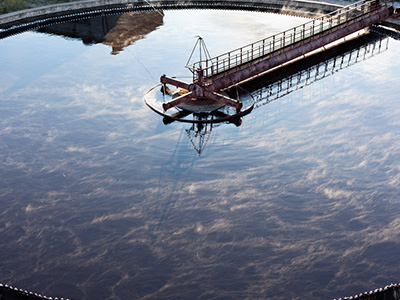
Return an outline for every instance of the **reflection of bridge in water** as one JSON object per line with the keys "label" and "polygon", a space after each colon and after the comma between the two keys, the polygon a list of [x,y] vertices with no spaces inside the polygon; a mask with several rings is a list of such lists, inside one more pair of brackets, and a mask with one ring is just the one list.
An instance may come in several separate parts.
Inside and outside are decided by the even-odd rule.
{"label": "reflection of bridge in water", "polygon": [[[286,96],[351,66],[371,58],[387,50],[389,42],[389,37],[381,33],[370,32],[356,37],[344,43],[339,44],[324,51],[319,52],[301,60],[296,61],[269,72],[253,80],[243,83],[238,91],[246,91],[242,95],[249,94],[254,100],[254,110],[277,100],[282,99]],[[210,140],[210,136],[215,126],[219,126],[222,124],[203,124],[193,123],[190,128],[185,130],[192,145],[200,156]],[[267,115],[266,118],[271,119],[290,109],[300,104],[298,99],[273,110],[266,110]],[[241,118],[236,118],[229,122],[237,126],[241,126]],[[236,95],[236,89],[229,89],[228,95]],[[379,31],[379,28],[375,27],[370,31]],[[197,120],[195,115],[192,117]]]}
{"label": "reflection of bridge in water", "polygon": [[[250,94],[255,98],[255,108],[265,105],[324,78],[359,62],[370,58],[388,49],[389,38],[381,35],[376,36],[372,35],[367,36],[362,39],[370,39],[366,43],[361,45],[361,46],[323,61],[319,61],[315,58],[308,60],[314,62],[315,64],[291,74],[286,77],[282,78],[282,75],[288,75],[286,74],[279,74],[279,70],[270,74],[262,80],[268,84]],[[353,41],[353,46],[350,41],[348,47],[354,46],[357,41]],[[274,78],[275,82],[268,83],[268,79]],[[291,69],[295,68],[295,65],[288,68]]]}

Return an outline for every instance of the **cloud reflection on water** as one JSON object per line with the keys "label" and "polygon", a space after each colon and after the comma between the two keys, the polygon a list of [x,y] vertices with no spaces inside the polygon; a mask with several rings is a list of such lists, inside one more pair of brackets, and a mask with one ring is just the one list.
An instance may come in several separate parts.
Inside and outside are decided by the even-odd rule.
{"label": "cloud reflection on water", "polygon": [[[157,132],[157,122],[161,122],[143,103],[140,96],[146,92],[148,83],[140,79],[143,73],[139,66],[123,68],[120,60],[103,53],[101,48],[90,48],[84,56],[78,56],[10,94],[2,93],[0,158],[1,166],[0,257],[1,281],[47,294],[80,299],[160,299],[221,298],[322,299],[354,294],[383,285],[398,278],[400,220],[398,216],[399,156],[397,87],[379,82],[380,89],[372,87],[377,84],[364,70],[378,64],[380,57],[360,63],[260,108],[245,118],[242,127],[222,126],[217,128],[203,156],[198,158],[184,133],[185,125],[172,123],[162,132]],[[391,48],[382,55],[394,62],[399,44],[391,43]],[[398,77],[391,65],[380,71]],[[126,51],[118,56],[125,58],[130,54]],[[101,68],[96,64],[101,57]],[[383,92],[386,101],[380,101]]]}

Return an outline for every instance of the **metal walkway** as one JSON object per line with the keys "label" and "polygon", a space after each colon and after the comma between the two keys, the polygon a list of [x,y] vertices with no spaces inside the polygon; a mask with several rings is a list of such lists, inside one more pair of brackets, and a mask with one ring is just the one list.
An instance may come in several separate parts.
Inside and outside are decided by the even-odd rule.
{"label": "metal walkway", "polygon": [[363,19],[380,8],[376,1],[361,1],[345,7],[301,25],[242,47],[204,61],[199,61],[185,67],[191,70],[194,75],[194,81],[199,80],[199,73],[203,72],[203,77],[212,78],[224,77],[231,70],[237,67],[244,67],[244,65],[255,61],[258,59],[266,59],[274,54],[275,55],[295,46],[304,44],[330,30],[334,28],[342,28],[355,21]]}
{"label": "metal walkway", "polygon": [[392,15],[394,10],[392,6],[382,4],[377,0],[362,1],[346,6],[326,15],[288,30],[215,57],[199,61],[187,66],[193,74],[193,83],[189,84],[163,75],[160,81],[165,84],[171,84],[187,90],[187,93],[163,105],[165,110],[178,105],[193,98],[206,97],[230,106],[235,107],[240,110],[241,106],[239,101],[222,96],[218,91],[239,83],[299,57],[358,31],[386,19]]}

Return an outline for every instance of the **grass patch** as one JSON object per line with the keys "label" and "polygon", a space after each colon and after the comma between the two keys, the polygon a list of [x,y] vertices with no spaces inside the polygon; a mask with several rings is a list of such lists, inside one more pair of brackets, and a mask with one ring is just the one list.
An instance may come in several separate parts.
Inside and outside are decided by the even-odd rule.
{"label": "grass patch", "polygon": [[20,10],[26,9],[30,7],[29,3],[25,0],[1,0],[0,11],[2,14]]}
{"label": "grass patch", "polygon": [[20,10],[26,9],[43,6],[53,4],[63,3],[77,1],[79,0],[0,0],[0,14],[3,14]]}

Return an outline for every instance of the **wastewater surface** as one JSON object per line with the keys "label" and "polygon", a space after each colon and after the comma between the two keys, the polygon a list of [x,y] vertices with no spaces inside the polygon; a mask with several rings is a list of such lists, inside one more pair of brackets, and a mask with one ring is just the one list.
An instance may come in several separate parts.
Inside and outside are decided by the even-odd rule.
{"label": "wastewater surface", "polygon": [[190,10],[186,11],[166,11],[163,17],[156,12],[99,18],[52,26],[0,39],[0,282],[53,297],[81,299],[330,299],[353,295],[400,281],[400,88],[399,41],[382,36],[294,75],[265,83],[251,91],[256,103],[254,110],[237,124],[219,124],[200,126],[175,122],[165,125],[162,118],[147,107],[143,100],[148,90],[157,84],[161,75],[177,76],[190,82],[190,74],[184,67],[199,34],[203,37],[212,57],[302,23],[308,19],[262,13]]}

